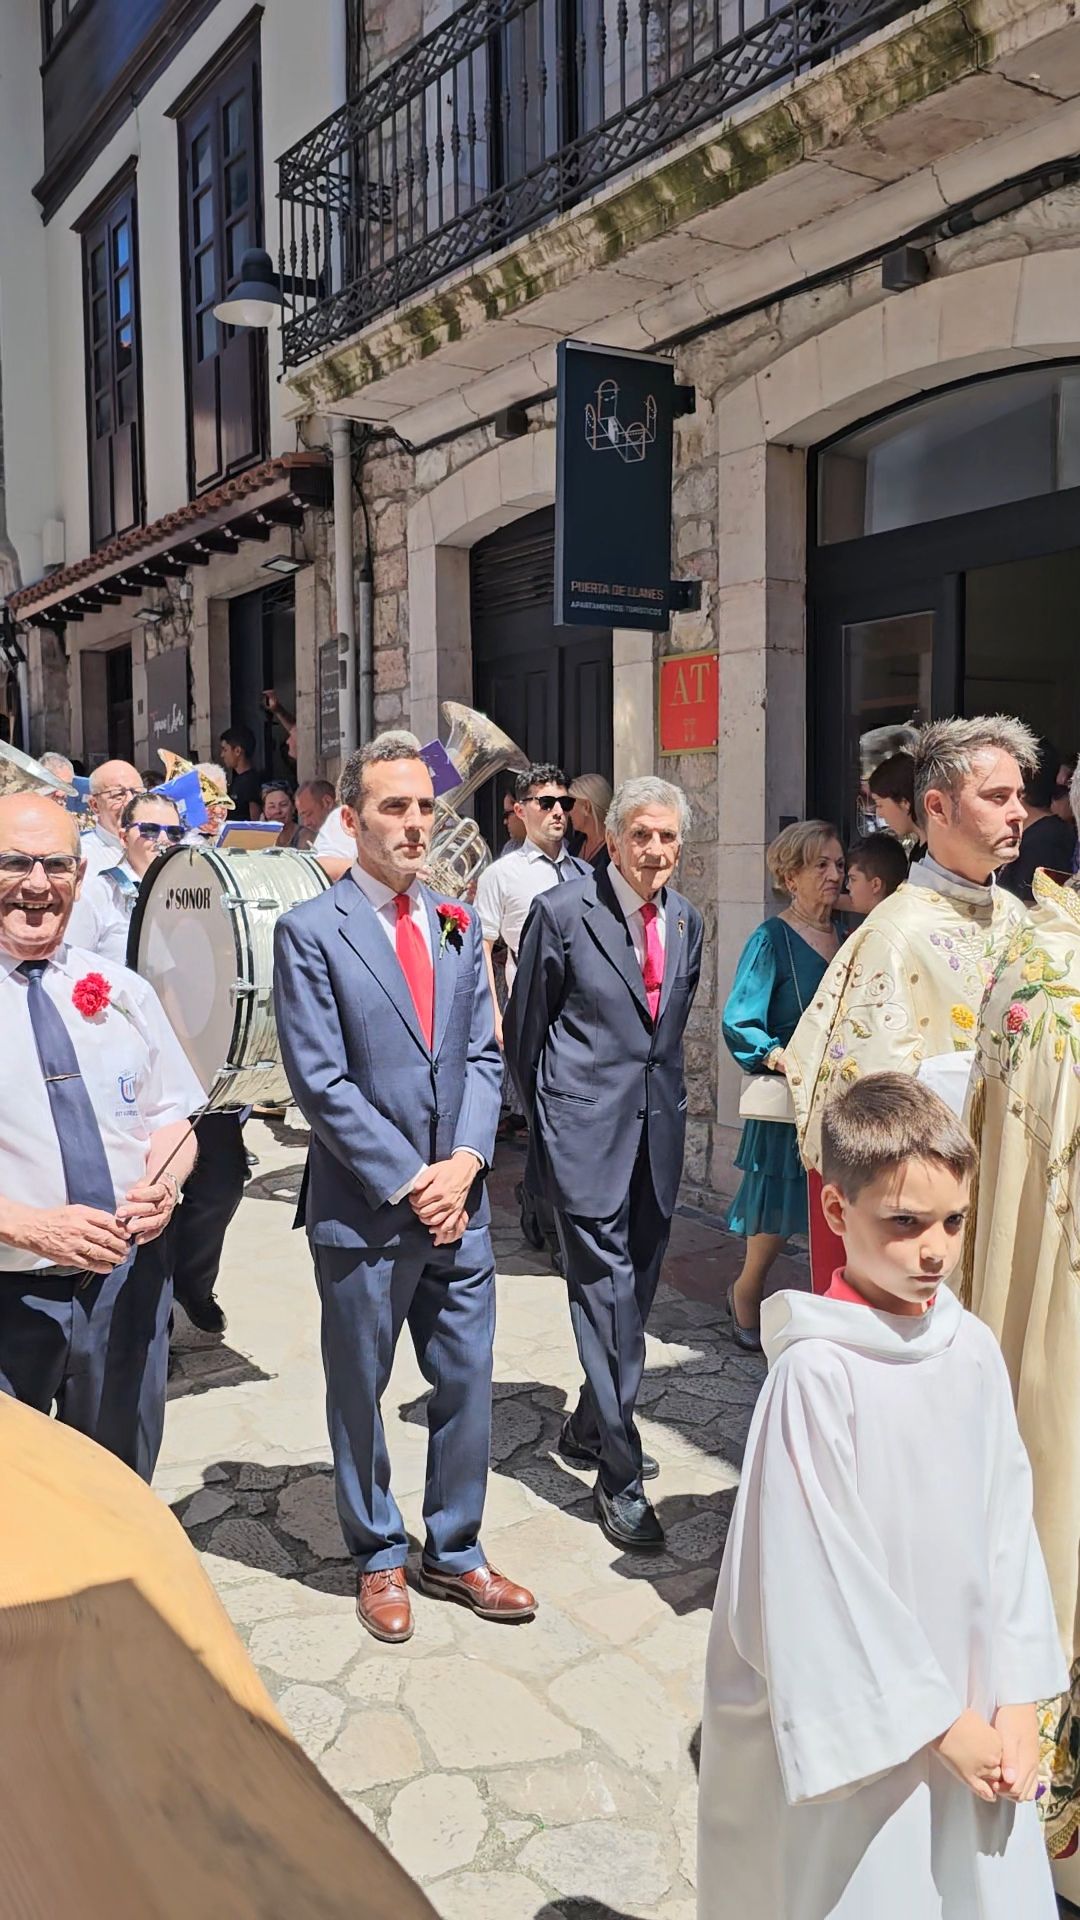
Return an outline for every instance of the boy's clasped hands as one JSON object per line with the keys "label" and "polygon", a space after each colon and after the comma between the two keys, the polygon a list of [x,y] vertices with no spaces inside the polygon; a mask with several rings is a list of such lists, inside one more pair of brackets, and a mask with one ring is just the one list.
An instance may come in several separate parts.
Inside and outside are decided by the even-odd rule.
{"label": "boy's clasped hands", "polygon": [[932,1746],[943,1762],[978,1798],[991,1803],[1002,1797],[1022,1803],[1035,1799],[1038,1778],[1039,1742],[1036,1710],[1033,1704],[1001,1706],[990,1723],[972,1709],[965,1710]]}

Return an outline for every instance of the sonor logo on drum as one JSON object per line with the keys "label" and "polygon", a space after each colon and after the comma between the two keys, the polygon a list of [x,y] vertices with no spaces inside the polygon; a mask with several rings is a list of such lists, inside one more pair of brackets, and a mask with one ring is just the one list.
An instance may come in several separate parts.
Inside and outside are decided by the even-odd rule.
{"label": "sonor logo on drum", "polygon": [[175,909],[185,911],[204,912],[210,909],[212,895],[210,887],[194,886],[168,888],[166,892],[165,905],[166,910]]}

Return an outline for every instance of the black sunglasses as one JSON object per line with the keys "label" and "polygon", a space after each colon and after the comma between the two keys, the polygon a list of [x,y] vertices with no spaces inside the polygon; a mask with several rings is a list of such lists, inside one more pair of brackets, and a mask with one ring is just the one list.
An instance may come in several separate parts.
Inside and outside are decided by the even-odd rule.
{"label": "black sunglasses", "polygon": [[548,812],[560,807],[565,813],[570,810],[572,803],[568,796],[560,795],[532,795],[528,797],[543,811]]}

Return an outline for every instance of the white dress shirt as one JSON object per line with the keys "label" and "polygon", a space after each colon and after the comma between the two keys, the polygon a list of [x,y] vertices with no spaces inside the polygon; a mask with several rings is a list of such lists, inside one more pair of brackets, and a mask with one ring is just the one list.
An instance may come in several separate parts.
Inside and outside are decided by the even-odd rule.
{"label": "white dress shirt", "polygon": [[[398,894],[364,869],[355,860],[351,870],[351,877],[372,906],[379,923],[396,955],[397,902]],[[405,891],[410,901],[410,918],[421,934],[430,959],[432,955],[431,931],[426,908],[418,879],[414,879]],[[355,843],[352,849],[355,855]]]}
{"label": "white dress shirt", "polygon": [[[71,944],[115,962],[121,966],[126,965],[128,930],[138,893],[139,879],[124,859],[85,877],[81,893],[74,905],[68,925],[68,936]],[[117,876],[123,876],[135,891],[128,891]]]}
{"label": "white dress shirt", "polygon": [[[376,918],[396,956],[397,901],[398,892],[390,888],[355,862],[350,876],[374,909]],[[410,903],[410,919],[420,932],[433,964],[431,927],[424,899],[418,879],[414,879],[408,888],[401,890],[407,893]],[[397,1204],[411,1192],[422,1174],[428,1170],[428,1163],[422,1163],[411,1178],[389,1197],[388,1204]],[[488,1164],[478,1149],[462,1147],[474,1155],[481,1170]]]}
{"label": "white dress shirt", "polygon": [[121,841],[96,826],[80,835],[80,856],[86,863],[85,880],[108,867],[117,865],[122,859],[124,851]]}
{"label": "white dress shirt", "polygon": [[[503,940],[507,946],[506,983],[509,992],[516,974],[516,959],[526,919],[533,902],[540,894],[561,883],[558,870],[569,858],[563,846],[556,860],[528,839],[523,845],[495,861],[481,873],[476,892],[476,906],[485,942]],[[567,880],[582,877],[572,865],[566,875]]]}
{"label": "white dress shirt", "polygon": [[[644,969],[646,954],[646,929],[641,917],[641,909],[646,904],[631,886],[612,861],[607,870],[607,876],[626,920],[639,965]],[[655,924],[662,948],[666,953],[666,925],[667,911],[663,888],[653,901],[657,909]]]}
{"label": "white dress shirt", "polygon": [[[187,1119],[203,1105],[206,1098],[149,982],[99,955],[67,944],[59,948],[44,973],[42,985],[64,1020],[98,1122],[117,1202],[143,1178],[151,1136],[161,1127]],[[4,1036],[0,1076],[0,1195],[44,1209],[65,1206],[66,1192],[60,1148],[30,1019],[27,981],[12,956],[0,952],[0,1030]],[[101,1014],[89,1019],[76,1009],[71,998],[76,983],[95,971],[112,987],[111,1005]],[[0,1272],[25,1271],[49,1264],[32,1253],[0,1244]]]}
{"label": "white dress shirt", "polygon": [[311,851],[318,855],[324,855],[356,861],[356,843],[354,838],[346,832],[342,823],[342,809],[339,805],[327,817],[317,835]]}

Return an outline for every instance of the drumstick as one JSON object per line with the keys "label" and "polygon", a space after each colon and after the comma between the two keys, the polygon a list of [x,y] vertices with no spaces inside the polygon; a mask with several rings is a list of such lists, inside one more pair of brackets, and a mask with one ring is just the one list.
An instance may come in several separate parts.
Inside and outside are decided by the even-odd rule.
{"label": "drumstick", "polygon": [[219,1069],[219,1078],[220,1084],[216,1084],[205,1104],[190,1120],[187,1129],[181,1136],[163,1164],[157,1171],[155,1178],[160,1179],[202,1120],[212,1109],[228,1082],[240,1070],[236,1068]]}

